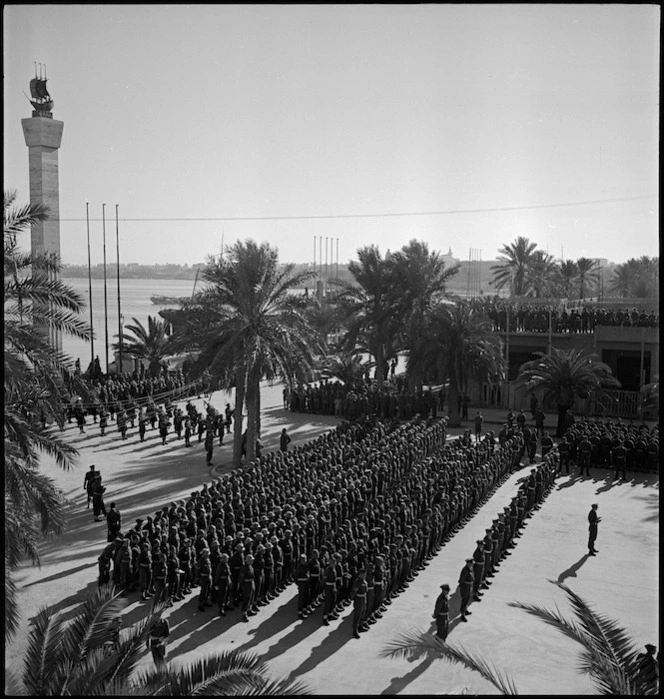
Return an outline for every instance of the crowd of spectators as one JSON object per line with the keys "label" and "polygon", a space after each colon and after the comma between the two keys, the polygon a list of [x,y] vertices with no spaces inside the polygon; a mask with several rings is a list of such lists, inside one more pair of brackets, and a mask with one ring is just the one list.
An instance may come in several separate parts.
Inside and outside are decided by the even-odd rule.
{"label": "crowd of spectators", "polygon": [[566,309],[556,305],[512,304],[507,302],[486,300],[486,310],[495,332],[506,332],[508,328],[511,333],[528,332],[555,333],[592,333],[597,326],[608,326],[659,327],[659,315],[633,309],[621,309],[585,307]]}
{"label": "crowd of spectators", "polygon": [[293,582],[298,586],[298,617],[304,617],[323,604],[322,623],[329,623],[347,604],[354,603],[354,635],[368,629],[421,569],[519,463],[525,449],[519,428],[515,426],[501,445],[491,434],[468,445],[459,439],[446,441],[446,419],[416,417],[407,421],[370,418],[341,424],[311,442],[285,452],[269,452],[182,499],[140,520],[112,540],[99,557],[99,584],[104,584],[111,576],[116,586],[127,593],[139,590],[142,599],[173,602],[198,589],[199,612],[215,607],[222,616],[239,606],[245,621]]}

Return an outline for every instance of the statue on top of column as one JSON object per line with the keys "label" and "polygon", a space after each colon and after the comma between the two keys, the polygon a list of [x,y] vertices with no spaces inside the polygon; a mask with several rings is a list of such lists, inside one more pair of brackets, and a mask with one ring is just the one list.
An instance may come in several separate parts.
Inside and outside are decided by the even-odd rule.
{"label": "statue on top of column", "polygon": [[37,73],[37,65],[35,62],[35,78],[31,79],[30,84],[30,90],[32,99],[28,98],[34,109],[33,113],[33,117],[39,116],[43,117],[52,118],[53,101],[48,92],[46,85],[47,81],[46,72],[46,68],[45,64],[42,76],[42,63],[39,64],[39,76]]}

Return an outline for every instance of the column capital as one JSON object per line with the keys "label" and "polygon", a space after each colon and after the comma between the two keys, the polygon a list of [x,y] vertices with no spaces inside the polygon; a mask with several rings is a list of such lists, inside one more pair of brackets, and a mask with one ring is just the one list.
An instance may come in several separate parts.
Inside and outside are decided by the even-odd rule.
{"label": "column capital", "polygon": [[27,147],[46,147],[59,149],[61,144],[64,122],[52,119],[41,117],[33,117],[31,118],[25,118],[21,120],[25,140]]}

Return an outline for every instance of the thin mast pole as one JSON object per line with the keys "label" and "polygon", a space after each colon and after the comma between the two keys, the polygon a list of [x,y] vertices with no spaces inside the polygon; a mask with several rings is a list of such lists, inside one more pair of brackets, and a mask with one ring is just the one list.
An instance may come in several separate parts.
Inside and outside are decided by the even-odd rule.
{"label": "thin mast pole", "polygon": [[91,272],[90,240],[89,215],[89,203],[86,201],[86,212],[87,234],[88,269],[89,297],[89,307],[91,336],[91,379],[94,372],[94,337],[93,316],[92,295]]}
{"label": "thin mast pole", "polygon": [[122,359],[123,348],[122,333],[121,297],[120,280],[120,266],[119,243],[119,231],[118,206],[116,203],[116,243],[117,265],[117,273],[118,315],[118,327],[119,349],[119,369],[118,374],[122,373],[123,364]]}
{"label": "thin mast pole", "polygon": [[[313,236],[313,268],[314,276],[316,273],[316,236]],[[315,275],[314,277],[314,285],[315,283]]]}
{"label": "thin mast pole", "polygon": [[335,274],[335,278],[338,279],[339,259],[339,238],[336,238],[336,263]]}
{"label": "thin mast pole", "polygon": [[108,376],[109,372],[108,349],[108,317],[107,294],[107,280],[106,257],[106,246],[105,223],[105,202],[102,206],[103,236],[103,267],[104,289],[104,308],[105,330],[105,351],[106,373]]}

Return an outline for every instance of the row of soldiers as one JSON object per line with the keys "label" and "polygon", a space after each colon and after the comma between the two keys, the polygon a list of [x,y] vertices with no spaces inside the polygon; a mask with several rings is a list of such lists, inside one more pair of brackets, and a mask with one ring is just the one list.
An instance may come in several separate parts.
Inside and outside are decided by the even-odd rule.
{"label": "row of soldiers", "polygon": [[659,468],[658,426],[654,426],[651,431],[645,424],[636,425],[632,422],[625,423],[621,420],[603,420],[596,418],[580,418],[566,430],[558,447],[561,458],[561,467],[569,473],[570,464],[578,464],[580,473],[589,475],[589,466],[615,468],[615,478],[627,478],[627,471],[633,471],[657,473]]}
{"label": "row of soldiers", "polygon": [[[516,494],[493,521],[490,527],[486,528],[484,538],[478,539],[472,557],[467,558],[459,576],[460,606],[460,619],[466,623],[471,612],[467,609],[472,601],[479,602],[491,582],[502,562],[516,545],[515,540],[519,538],[527,519],[531,517],[534,510],[539,510],[542,502],[552,489],[555,481],[558,456],[555,451],[543,458],[521,483]],[[435,604],[433,616],[436,621],[436,635],[443,640],[447,638],[449,627],[449,585],[444,583]]]}
{"label": "row of soldiers", "polygon": [[[309,444],[287,453],[274,452],[252,463],[247,469],[235,471],[181,503],[174,503],[110,544],[100,558],[100,582],[110,573],[110,560],[114,560],[114,580],[128,591],[139,588],[143,597],[179,599],[200,585],[199,609],[204,610],[216,602],[220,615],[239,603],[245,619],[281,591],[298,573],[295,566],[305,558],[314,568],[298,610],[304,613],[327,599],[326,620],[346,600],[358,565],[364,565],[368,550],[390,562],[398,560],[407,536],[420,542],[409,551],[403,574],[392,576],[388,589],[391,594],[403,586],[415,562],[431,554],[433,545],[464,517],[485,490],[512,463],[519,450],[518,440],[492,456],[488,445],[475,445],[471,451],[458,445],[441,451],[445,455],[435,469],[430,463],[424,479],[418,461],[445,443],[445,421],[415,421],[403,424],[370,421],[360,424],[345,423]],[[316,562],[325,571],[332,560],[348,567],[331,612],[327,582],[315,574]],[[435,521],[436,536],[430,534]],[[408,474],[407,485],[400,484]]]}

